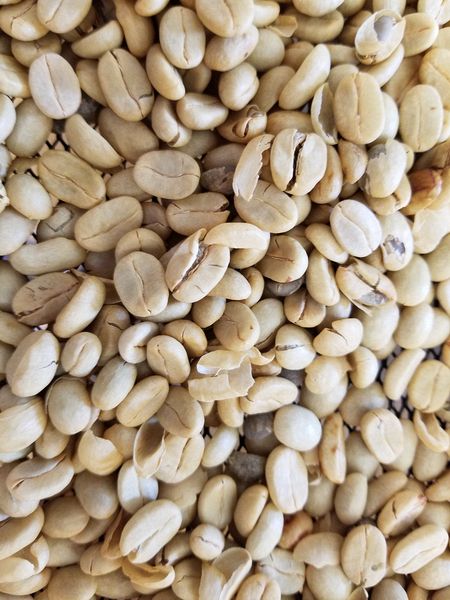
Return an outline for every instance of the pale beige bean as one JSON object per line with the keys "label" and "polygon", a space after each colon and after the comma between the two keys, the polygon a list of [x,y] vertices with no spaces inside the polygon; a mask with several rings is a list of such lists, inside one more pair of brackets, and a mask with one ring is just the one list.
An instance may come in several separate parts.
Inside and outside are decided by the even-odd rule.
{"label": "pale beige bean", "polygon": [[117,418],[119,422],[128,427],[133,427],[141,425],[148,419],[152,417],[162,406],[169,392],[169,386],[167,380],[160,376],[155,375],[143,379],[137,383],[119,405],[117,409]]}
{"label": "pale beige bean", "polygon": [[380,512],[377,519],[377,526],[385,536],[394,536],[406,531],[422,512],[426,504],[427,500],[421,491],[416,491],[405,489],[394,494],[385,505]]}
{"label": "pale beige bean", "polygon": [[16,113],[14,105],[10,99],[6,95],[2,94],[0,96],[0,115],[1,119],[0,132],[0,141],[4,142],[6,138],[10,135],[14,128],[16,121]]}
{"label": "pale beige bean", "polygon": [[[97,28],[91,32],[76,40],[72,43],[71,48],[76,55],[86,59],[95,59],[99,58],[106,52],[119,48],[123,40],[123,31],[117,20],[113,19],[101,27]],[[86,62],[83,64],[86,66]]]}
{"label": "pale beige bean", "polygon": [[280,445],[271,452],[267,460],[265,472],[270,496],[275,505],[285,514],[291,514],[302,509],[307,499],[308,490],[307,481],[307,473],[305,463],[300,453],[290,448]]}
{"label": "pale beige bean", "polygon": [[365,388],[359,389],[356,386],[349,389],[344,399],[339,408],[339,411],[342,415],[345,421],[349,426],[354,427],[359,426],[361,419],[365,413],[373,408],[383,408],[387,407],[387,399],[380,384],[376,382]]}
{"label": "pale beige bean", "polygon": [[[415,407],[426,413],[436,411],[443,407],[448,394],[450,383],[450,371],[446,365],[439,361],[435,360],[428,360],[419,365],[414,373],[408,386],[408,392],[411,404]],[[434,381],[431,387],[427,386],[427,382]]]}
{"label": "pale beige bean", "polygon": [[122,196],[101,204],[88,211],[77,220],[75,227],[75,237],[79,244],[88,250],[102,252],[113,249],[121,237],[126,233],[141,225],[143,217],[143,212],[140,203],[134,198],[127,196]]}
{"label": "pale beige bean", "polygon": [[29,77],[31,93],[34,101],[40,110],[46,115],[51,118],[60,119],[66,118],[73,114],[78,110],[81,100],[81,92],[79,82],[74,71],[69,63],[59,55],[54,53],[48,53],[35,60],[31,66]]}
{"label": "pale beige bean", "polygon": [[95,277],[87,277],[81,284],[76,292],[67,305],[61,310],[56,319],[53,328],[55,334],[62,338],[68,338],[81,331],[94,320],[104,303],[106,295],[106,289],[104,283],[99,279]]}
{"label": "pale beige bean", "polygon": [[126,43],[129,50],[133,55],[140,58],[145,56],[150,47],[154,41],[155,35],[154,27],[152,21],[137,13],[134,6],[135,2],[132,0],[114,0],[115,15],[123,30]]}
{"label": "pale beige bean", "polygon": [[338,600],[343,600],[348,598],[352,589],[352,584],[345,574],[340,566],[326,566],[320,569],[317,569],[309,564],[306,570],[306,581],[316,600],[325,600],[331,596]]}
{"label": "pale beige bean", "polygon": [[0,72],[2,76],[0,87],[0,92],[10,96],[15,96],[23,98],[29,98],[31,94],[28,82],[28,75],[26,69],[14,58],[6,54],[0,54]]}
{"label": "pale beige bean", "polygon": [[361,525],[352,529],[345,539],[342,548],[342,566],[344,571],[354,584],[366,587],[373,587],[384,577],[386,572],[387,552],[386,542],[382,533],[379,529],[372,525]]}
{"label": "pale beige bean", "polygon": [[146,346],[148,341],[159,332],[159,328],[155,323],[147,322],[141,322],[143,323],[138,323],[124,330],[118,341],[118,350],[123,359],[130,363],[136,364],[145,360]]}
{"label": "pale beige bean", "polygon": [[168,262],[165,275],[167,284],[172,292],[175,299],[184,302],[195,302],[205,297],[221,280],[228,266],[230,254],[229,248],[220,244],[205,245],[203,241],[206,233],[206,229],[200,229],[182,242],[175,251]]}
{"label": "pale beige bean", "polygon": [[81,115],[74,115],[66,120],[65,132],[68,142],[75,152],[92,166],[101,170],[108,171],[121,164],[122,159],[110,144],[92,127],[85,121]]}
{"label": "pale beige bean", "polygon": [[257,564],[257,573],[262,573],[271,579],[277,582],[283,595],[295,594],[296,590],[303,589],[305,578],[305,568],[304,564],[294,558],[291,552],[279,548],[275,548],[272,553]]}
{"label": "pale beige bean", "polygon": [[14,316],[6,312],[0,311],[0,341],[11,346],[17,346],[31,331],[31,329],[25,325],[21,324]]}
{"label": "pale beige bean", "polygon": [[136,57],[126,50],[120,48],[104,53],[98,64],[98,74],[100,85],[110,108],[120,117],[128,121],[142,121],[150,112],[154,102],[154,92],[144,69]]}
{"label": "pale beige bean", "polygon": [[450,552],[447,550],[439,556],[417,571],[412,575],[414,582],[426,590],[438,590],[446,587],[450,585],[449,567],[450,561]]}
{"label": "pale beige bean", "polygon": [[98,119],[100,133],[104,136],[120,155],[130,162],[135,163],[141,155],[158,147],[158,140],[152,131],[142,122],[133,122],[125,120],[116,115],[112,110],[105,108],[100,113]]}
{"label": "pale beige bean", "polygon": [[176,533],[181,523],[181,513],[178,507],[172,502],[168,500],[157,500],[147,504],[136,512],[126,524],[122,532],[120,539],[120,550],[123,556],[127,556],[132,563],[139,564],[147,561],[158,553],[158,552]]}
{"label": "pale beige bean", "polygon": [[37,499],[41,500],[59,494],[70,482],[74,475],[74,468],[69,458],[63,454],[48,460],[36,456],[16,465],[8,475],[6,483],[9,490],[17,499],[21,500]]}
{"label": "pale beige bean", "polygon": [[51,199],[44,187],[33,176],[26,174],[18,174],[11,177],[7,180],[5,189],[10,201],[11,206],[20,213],[31,220],[35,219],[39,220],[49,218],[53,211],[53,207]]}
{"label": "pale beige bean", "polygon": [[286,194],[277,189],[275,186],[267,182],[261,180],[256,183],[254,191],[251,196],[247,200],[235,197],[235,207],[240,217],[247,222],[256,225],[261,229],[273,233],[281,233],[289,231],[296,223],[298,216],[298,212],[294,201]]}
{"label": "pale beige bean", "polygon": [[225,38],[230,37],[244,33],[248,29],[252,23],[254,11],[253,3],[248,0],[238,1],[234,0],[231,2],[226,3],[221,0],[215,0],[211,3],[206,0],[200,0],[195,7],[199,18],[206,27],[215,34]]}
{"label": "pale beige bean", "polygon": [[195,131],[201,131],[215,128],[224,123],[228,116],[228,109],[215,96],[199,93],[187,93],[184,97],[179,100],[176,105],[176,111],[179,118],[183,125]]}
{"label": "pale beige bean", "polygon": [[7,148],[17,156],[32,156],[40,150],[45,142],[51,131],[52,125],[52,120],[40,111],[32,99],[26,99],[16,109],[16,119],[14,127],[6,142]]}
{"label": "pale beige bean", "polygon": [[337,37],[344,27],[344,20],[342,15],[339,11],[334,10],[321,17],[314,17],[303,15],[297,21],[296,35],[301,39],[314,43],[320,43],[330,41]]}
{"label": "pale beige bean", "polygon": [[302,538],[295,547],[293,554],[295,559],[320,569],[326,566],[339,566],[341,559],[340,557],[342,544],[345,539],[336,532],[327,532],[313,533]]}
{"label": "pale beige bean", "polygon": [[192,69],[200,64],[204,55],[206,38],[204,29],[195,12],[186,7],[173,7],[164,13],[159,26],[160,42],[162,50],[170,62],[176,67],[182,69]]}
{"label": "pale beige bean", "polygon": [[[327,155],[326,144],[317,134],[311,133],[306,135],[295,129],[285,129],[276,135],[272,143],[270,155],[271,174],[274,182],[279,189],[295,195],[305,195],[311,191],[324,175],[327,163]],[[289,163],[289,170],[285,168]]]}
{"label": "pale beige bean", "polygon": [[68,273],[50,273],[45,275],[39,276],[28,282],[18,280],[18,284],[15,295],[13,295],[11,308],[21,323],[34,326],[53,322],[60,311],[75,293],[78,287],[79,283],[78,279]]}
{"label": "pale beige bean", "polygon": [[227,198],[222,194],[210,192],[199,194],[194,194],[178,201],[171,202],[166,211],[166,217],[171,228],[178,233],[185,235],[190,235],[196,232],[200,227],[209,230],[218,225],[225,222],[230,214],[228,208],[229,206]]}
{"label": "pale beige bean", "polygon": [[338,412],[328,416],[324,422],[322,436],[318,450],[320,466],[327,479],[334,483],[339,484],[343,483],[345,479],[347,466],[346,461],[344,430],[343,419]]}
{"label": "pale beige bean", "polygon": [[164,273],[161,264],[154,256],[141,252],[133,252],[124,257],[118,262],[114,271],[114,281],[120,298],[125,306],[134,315],[144,317],[159,313],[167,306],[168,298],[168,290],[164,280]]}
{"label": "pale beige bean", "polygon": [[90,424],[93,413],[93,407],[91,404],[89,394],[83,381],[75,378],[64,377],[55,381],[49,388],[46,395],[46,406],[49,417],[55,428],[62,433],[68,435],[73,435],[85,429]]}
{"label": "pale beige bean", "polygon": [[236,547],[234,548],[229,548],[210,565],[203,567],[198,590],[198,598],[202,600],[207,599],[211,584],[216,586],[218,583],[217,578],[221,582],[218,589],[223,589],[225,597],[234,595],[242,582],[251,570],[252,561],[248,552],[241,548]]}
{"label": "pale beige bean", "polygon": [[401,42],[405,31],[405,20],[397,13],[393,10],[385,9],[376,12],[363,22],[358,29],[354,40],[356,53],[359,60],[364,64],[375,64],[381,62],[390,56]]}
{"label": "pale beige bean", "polygon": [[[43,433],[46,427],[47,419],[41,399],[36,397],[14,407],[14,405],[2,410],[0,414],[0,452],[15,452],[20,451],[34,443]],[[14,432],[13,436],[10,432]],[[24,427],[25,422],[27,426]]]}
{"label": "pale beige bean", "polygon": [[191,397],[185,389],[177,387],[171,387],[167,396],[163,404],[157,414],[157,418],[164,429],[171,434],[189,438],[194,436],[202,431],[204,423],[204,417],[203,412],[199,403]]}
{"label": "pale beige bean", "polygon": [[263,509],[255,526],[248,537],[245,545],[246,549],[251,555],[253,560],[261,560],[267,556],[277,545],[281,536],[284,522],[283,513],[270,502]]}
{"label": "pale beige bean", "polygon": [[320,135],[327,144],[336,144],[338,140],[337,130],[334,122],[333,107],[333,93],[331,92],[329,83],[325,83],[318,88],[314,95],[311,106],[311,119],[313,127],[316,133]]}
{"label": "pale beige bean", "polygon": [[181,152],[173,150],[166,150],[164,151],[155,151],[144,154],[140,157],[134,169],[134,176],[137,183],[141,188],[151,194],[157,194],[172,200],[177,200],[185,198],[194,192],[198,184],[200,174],[200,170],[196,161],[187,155]]}
{"label": "pale beige bean", "polygon": [[242,33],[234,36],[225,38],[218,36],[213,36],[207,44],[204,60],[206,66],[215,71],[226,72],[243,63],[256,47],[259,39],[259,31],[255,26],[251,25]]}
{"label": "pale beige bean", "polygon": [[55,2],[55,0],[40,0],[37,4],[37,14],[40,21],[51,31],[58,33],[66,33],[80,25],[87,15],[92,4],[91,0],[84,0],[75,7],[72,6],[70,2]]}
{"label": "pale beige bean", "polygon": [[[339,302],[339,291],[337,286],[333,269],[330,261],[323,256],[319,251],[313,250],[309,257],[308,269],[306,273],[306,287],[309,294],[314,301],[319,305],[323,305],[324,307],[333,306]],[[319,319],[320,312],[316,306],[317,319]],[[313,324],[307,326],[315,326]]]}
{"label": "pale beige bean", "polygon": [[258,340],[260,333],[259,323],[250,308],[239,302],[228,302],[223,315],[214,325],[214,333],[219,341],[225,348],[235,351],[243,351],[250,350]]}
{"label": "pale beige bean", "polygon": [[108,475],[115,471],[120,467],[124,460],[123,456],[118,450],[112,441],[95,434],[90,428],[82,434],[79,440],[77,451],[77,458],[81,466],[93,473],[102,476]]}
{"label": "pale beige bean", "polygon": [[357,389],[366,389],[370,387],[377,377],[379,366],[378,360],[372,351],[360,345],[349,357],[349,360],[352,366],[352,370],[350,373],[350,378],[354,387]]}
{"label": "pale beige bean", "polygon": [[305,383],[307,388],[314,394],[323,394],[331,391],[344,377],[349,369],[349,365],[345,358],[341,357],[330,357],[320,356],[315,358],[313,362],[305,368],[306,376]]}
{"label": "pale beige bean", "polygon": [[405,350],[389,365],[383,385],[386,395],[393,400],[398,400],[404,392],[417,368],[425,356],[425,352],[421,349],[415,349],[411,350]]}
{"label": "pale beige bean", "polygon": [[374,589],[372,593],[372,597],[376,600],[381,600],[386,597],[386,595],[394,600],[409,600],[409,593],[407,596],[405,589],[399,581],[392,579],[385,579],[377,585]]}
{"label": "pale beige bean", "polygon": [[180,74],[174,66],[166,57],[159,44],[153,44],[148,51],[146,58],[146,71],[151,84],[164,98],[175,101],[181,99],[186,92],[184,84]]}
{"label": "pale beige bean", "polygon": [[269,70],[260,77],[258,90],[253,98],[253,102],[263,110],[267,112],[274,107],[278,100],[282,90],[295,73],[294,69],[286,65],[280,65]]}
{"label": "pale beige bean", "polygon": [[189,359],[186,351],[183,345],[174,338],[167,335],[162,335],[151,338],[147,345],[147,360],[152,370],[156,373],[166,377],[171,384],[179,384],[183,382],[188,378],[190,371]]}
{"label": "pale beige bean", "polygon": [[99,173],[84,161],[66,151],[56,150],[50,150],[39,159],[38,166],[39,179],[48,192],[60,199],[79,208],[88,209],[99,203],[105,196],[105,184]]}
{"label": "pale beige bean", "polygon": [[400,106],[400,133],[404,142],[408,144],[415,152],[423,152],[432,148],[437,142],[441,132],[443,123],[443,113],[442,102],[438,92],[435,88],[430,85],[418,85],[411,88],[405,95]]}
{"label": "pale beige bean", "polygon": [[363,328],[361,322],[356,319],[341,319],[332,322],[331,327],[323,329],[313,340],[313,347],[318,353],[327,356],[344,356],[355,350],[361,342],[363,333]]}
{"label": "pale beige bean", "polygon": [[375,79],[370,75],[360,72],[360,73],[343,76],[336,89],[333,104],[336,126],[339,132],[346,140],[359,144],[369,143],[375,140],[381,133],[384,127],[385,119],[384,106],[381,92]]}
{"label": "pale beige bean", "polygon": [[200,524],[190,533],[189,542],[191,549],[195,556],[202,560],[206,561],[213,560],[220,555],[224,547],[225,539],[221,531],[212,525],[206,524]]}
{"label": "pale beige bean", "polygon": [[59,344],[55,336],[49,332],[45,331],[37,331],[31,333],[23,339],[16,349],[8,362],[6,375],[8,383],[14,393],[23,397],[32,396],[38,393],[48,385],[53,378],[57,368],[60,350]]}
{"label": "pale beige bean", "polygon": [[402,43],[405,49],[405,57],[412,56],[423,52],[436,44],[439,33],[439,27],[436,21],[432,15],[423,12],[411,13],[405,16],[405,31]]}
{"label": "pale beige bean", "polygon": [[369,449],[380,462],[387,464],[394,461],[400,454],[403,448],[403,432],[400,422],[396,416],[387,409],[382,408],[378,409],[374,409],[366,413],[361,420],[361,430],[362,436]]}
{"label": "pale beige bean", "polygon": [[280,283],[286,283],[300,278],[305,272],[308,266],[308,258],[306,253],[301,244],[293,238],[287,235],[272,236],[266,255],[258,265],[259,269],[264,276]]}
{"label": "pale beige bean", "polygon": [[171,147],[175,148],[185,146],[192,138],[192,131],[183,125],[177,115],[175,110],[175,106],[168,100],[161,96],[157,96],[151,115],[151,119],[153,130],[161,140],[166,142]]}
{"label": "pale beige bean", "polygon": [[238,429],[235,427],[222,424],[214,431],[211,438],[206,442],[204,454],[202,458],[202,466],[209,468],[217,466],[225,462],[230,456],[234,449],[238,446],[239,438]]}
{"label": "pale beige bean", "polygon": [[320,17],[325,15],[334,10],[342,4],[341,0],[328,0],[323,3],[323,5],[318,5],[310,0],[295,0],[294,5],[300,13],[310,16],[316,17]]}
{"label": "pale beige bean", "polygon": [[337,488],[334,503],[336,514],[339,520],[346,525],[353,525],[362,518],[366,504],[368,491],[368,483],[366,477],[360,473],[350,473],[342,484]]}
{"label": "pale beige bean", "polygon": [[282,377],[272,376],[262,376],[257,378],[248,391],[247,398],[241,398],[240,402],[246,413],[251,414],[255,414],[269,412],[281,406],[293,403],[298,395],[298,390],[294,383]]}
{"label": "pale beige bean", "polygon": [[283,325],[277,332],[275,340],[275,350],[277,361],[283,368],[290,369],[300,369],[304,368],[311,363],[315,356],[314,350],[312,346],[310,334],[301,328],[295,325]]}
{"label": "pale beige bean", "polygon": [[413,417],[413,421],[416,432],[419,439],[423,444],[436,453],[443,452],[447,452],[450,443],[448,434],[441,426],[435,414],[425,414],[415,409]]}
{"label": "pale beige bean", "polygon": [[416,306],[425,300],[430,289],[431,281],[429,269],[427,264],[421,256],[414,254],[406,267],[400,271],[391,274],[391,280],[394,284],[396,288],[399,302],[406,306]]}
{"label": "pale beige bean", "polygon": [[412,573],[418,570],[443,553],[447,547],[448,541],[448,534],[443,528],[430,524],[418,528],[407,535],[396,544],[390,554],[389,558],[389,562],[394,572],[405,574]]}
{"label": "pale beige bean", "polygon": [[48,52],[60,53],[62,45],[58,35],[49,32],[37,41],[22,41],[15,39],[11,39],[11,53],[18,61],[18,62],[26,67],[29,67],[35,59]]}
{"label": "pale beige bean", "polygon": [[101,343],[97,336],[89,332],[82,332],[74,335],[65,344],[61,354],[61,365],[66,372],[75,377],[85,377],[94,369],[97,364],[101,354]]}
{"label": "pale beige bean", "polygon": [[28,275],[39,275],[54,271],[59,271],[79,266],[83,261],[86,255],[85,251],[73,240],[61,237],[58,237],[47,241],[33,245],[25,245],[20,248],[11,254],[10,260],[13,267],[19,272]]}
{"label": "pale beige bean", "polygon": [[198,515],[201,522],[213,525],[219,529],[223,529],[231,522],[237,499],[237,490],[235,481],[230,477],[226,475],[217,475],[208,480],[203,488],[199,496],[198,503]]}
{"label": "pale beige bean", "polygon": [[6,207],[0,214],[0,252],[4,255],[10,254],[18,250],[26,241],[31,234],[36,225],[36,221],[31,220],[10,207]]}
{"label": "pale beige bean", "polygon": [[0,14],[0,26],[3,31],[11,37],[21,41],[30,41],[37,40],[42,37],[47,33],[48,29],[43,21],[39,17],[37,7],[35,3],[30,0],[22,0],[19,4],[15,3],[2,7]]}
{"label": "pale beige bean", "polygon": [[406,153],[403,145],[395,140],[389,139],[384,143],[372,146],[368,153],[368,161],[365,174],[362,181],[363,190],[370,196],[383,198],[393,194],[400,184],[400,182],[406,168]]}
{"label": "pale beige bean", "polygon": [[308,451],[317,446],[320,441],[322,434],[322,430],[318,419],[313,412],[301,406],[293,405],[280,408],[275,414],[273,426],[275,436],[282,444],[299,451]]}
{"label": "pale beige bean", "polygon": [[158,234],[151,230],[140,227],[129,231],[122,236],[117,243],[114,254],[115,254],[116,262],[128,254],[134,251],[143,251],[156,257],[159,258],[165,253],[166,249],[164,242]]}
{"label": "pale beige bean", "polygon": [[407,478],[405,474],[399,471],[394,470],[382,474],[381,476],[371,481],[368,486],[367,502],[364,511],[364,516],[370,516],[376,514],[394,494],[404,488],[407,482]]}
{"label": "pale beige bean", "polygon": [[381,242],[382,234],[380,223],[374,214],[366,207],[362,204],[354,200],[343,200],[337,204],[331,213],[330,218],[331,229],[338,242],[353,256],[361,257],[366,256],[376,249]]}
{"label": "pale beige bean", "polygon": [[250,576],[244,581],[239,589],[237,596],[236,595],[237,600],[281,600],[281,592],[278,583],[261,572]]}
{"label": "pale beige bean", "polygon": [[345,375],[336,381],[334,387],[330,390],[325,390],[324,392],[318,393],[311,392],[308,387],[305,386],[302,397],[302,404],[314,413],[319,418],[327,417],[333,413],[344,399],[348,385],[347,377]]}
{"label": "pale beige bean", "polygon": [[443,48],[433,48],[424,55],[423,61],[420,64],[419,77],[420,83],[432,86],[437,90],[441,98],[444,108],[450,107],[450,93],[449,84],[450,74],[448,68],[448,58],[450,50]]}
{"label": "pale beige bean", "polygon": [[134,385],[137,375],[137,370],[135,366],[124,362],[118,357],[114,357],[107,362],[98,373],[91,391],[91,402],[98,408],[102,410],[109,410],[118,406],[130,392]]}
{"label": "pale beige bean", "polygon": [[339,288],[350,301],[365,312],[364,306],[370,308],[394,302],[397,298],[396,289],[391,280],[386,276],[377,268],[357,259],[353,259],[347,267],[339,266],[336,273],[336,281]]}
{"label": "pale beige bean", "polygon": [[255,526],[268,500],[269,493],[266,487],[260,484],[256,484],[247,488],[239,497],[236,504],[233,516],[233,520],[239,533],[244,537],[248,537]]}
{"label": "pale beige bean", "polygon": [[312,99],[317,89],[324,83],[328,77],[331,65],[330,60],[330,54],[326,46],[322,44],[317,44],[306,57],[293,77],[288,82],[281,92],[279,99],[279,104],[281,108],[291,110],[299,108]]}

